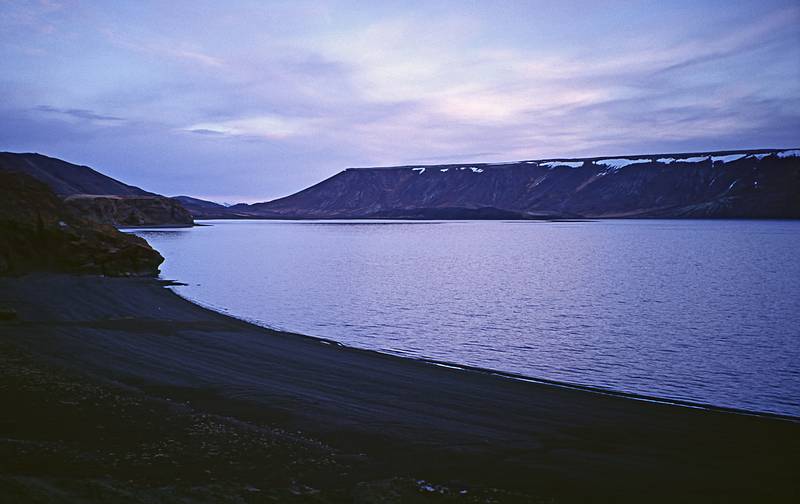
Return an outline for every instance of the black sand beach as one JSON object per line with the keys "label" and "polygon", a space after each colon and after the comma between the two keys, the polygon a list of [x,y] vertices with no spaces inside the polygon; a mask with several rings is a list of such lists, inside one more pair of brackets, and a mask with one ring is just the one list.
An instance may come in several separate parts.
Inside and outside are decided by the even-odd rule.
{"label": "black sand beach", "polygon": [[157,280],[40,274],[0,280],[0,306],[17,310],[17,320],[0,322],[2,420],[0,426],[0,501],[242,502],[301,501],[393,502],[455,500],[482,502],[655,502],[794,502],[800,495],[796,473],[800,460],[800,423],[791,420],[682,407],[505,378],[478,371],[456,370],[412,360],[346,348],[311,338],[268,330],[205,309],[178,297]]}

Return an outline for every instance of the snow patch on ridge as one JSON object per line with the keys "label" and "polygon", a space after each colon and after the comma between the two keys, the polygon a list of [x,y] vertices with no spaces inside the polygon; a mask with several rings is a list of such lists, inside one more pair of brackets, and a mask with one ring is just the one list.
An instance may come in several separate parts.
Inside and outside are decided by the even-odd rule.
{"label": "snow patch on ridge", "polygon": [[710,156],[696,156],[698,157],[693,157],[680,159],[676,159],[675,162],[686,163],[696,163],[704,161],[710,158],[708,157]]}
{"label": "snow patch on ridge", "polygon": [[[603,174],[613,172],[630,165],[656,162],[662,164],[685,163],[698,163],[710,160],[712,163],[728,163],[747,158],[754,158],[760,161],[765,158],[774,155],[780,158],[800,157],[800,149],[793,149],[775,152],[733,154],[713,156],[709,155],[695,156],[685,158],[663,157],[657,159],[647,158],[630,159],[626,158],[610,158],[591,161],[594,165],[608,168]],[[526,164],[545,167],[551,170],[558,167],[580,168],[588,161],[553,160],[555,161],[518,161],[512,162],[490,163],[483,166],[498,166],[505,165]],[[476,166],[452,167],[454,171],[470,170],[474,173],[484,173],[484,168]],[[426,172],[426,167],[415,167],[410,169],[421,174]],[[452,168],[439,168],[439,172],[446,173]]]}
{"label": "snow patch on ridge", "polygon": [[541,163],[542,166],[546,166],[551,169],[560,166],[564,166],[572,168],[578,168],[584,165],[584,161],[552,161],[548,162]]}
{"label": "snow patch on ridge", "polygon": [[652,161],[649,159],[631,159],[618,158],[614,159],[606,159],[595,161],[595,164],[599,165],[603,165],[608,167],[615,171],[627,166],[634,164],[649,163]]}
{"label": "snow patch on ridge", "polygon": [[731,154],[733,155],[719,156],[712,156],[712,162],[719,162],[726,163],[738,160],[746,156],[746,154]]}

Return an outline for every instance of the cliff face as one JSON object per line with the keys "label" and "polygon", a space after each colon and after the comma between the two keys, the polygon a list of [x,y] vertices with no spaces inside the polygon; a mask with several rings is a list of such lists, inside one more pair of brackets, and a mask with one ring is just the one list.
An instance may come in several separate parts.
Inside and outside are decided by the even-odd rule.
{"label": "cliff face", "polygon": [[194,223],[191,214],[183,208],[179,202],[123,183],[100,173],[86,166],[75,165],[61,160],[37,154],[6,153],[0,153],[0,171],[26,174],[45,184],[57,195],[65,200],[68,205],[94,221],[119,226],[190,226]]}
{"label": "cliff face", "polygon": [[109,196],[87,195],[74,195],[66,197],[64,203],[81,215],[98,223],[108,223],[118,227],[135,226],[193,226],[193,216],[178,202],[170,198],[155,196]]}
{"label": "cliff face", "polygon": [[100,274],[115,276],[147,276],[156,274],[163,258],[141,238],[118,231],[110,225],[96,223],[77,214],[60,200],[46,185],[25,174],[0,171],[0,274],[17,274],[38,270]]}
{"label": "cliff face", "polygon": [[490,218],[584,217],[597,218],[626,217],[713,218],[800,218],[800,160],[798,151],[754,151],[680,154],[615,158],[527,161],[502,164],[477,164],[348,169],[316,185],[290,196],[266,203],[232,206],[229,210],[272,218],[470,218],[482,214]]}

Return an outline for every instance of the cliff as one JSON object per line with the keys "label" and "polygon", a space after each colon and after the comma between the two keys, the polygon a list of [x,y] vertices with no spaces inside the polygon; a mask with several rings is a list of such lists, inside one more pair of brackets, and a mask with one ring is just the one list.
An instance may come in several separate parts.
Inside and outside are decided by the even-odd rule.
{"label": "cliff", "polygon": [[100,274],[115,276],[147,276],[156,274],[163,258],[141,238],[121,232],[109,225],[97,223],[81,216],[59,199],[47,185],[26,174],[0,171],[0,274],[18,274],[38,270]]}
{"label": "cliff", "polygon": [[748,151],[629,156],[616,158],[557,159],[495,164],[462,164],[348,169],[298,193],[270,202],[229,207],[228,211],[268,218],[474,218],[572,218],[800,218],[800,151],[756,150]]}
{"label": "cliff", "polygon": [[154,226],[193,226],[193,216],[178,202],[170,198],[158,196],[118,196],[88,195],[82,194],[69,196],[64,199],[65,204],[85,217],[100,223],[106,223],[121,227]]}
{"label": "cliff", "polygon": [[190,226],[194,223],[191,214],[183,208],[179,202],[124,183],[102,174],[87,166],[76,165],[65,161],[33,153],[16,154],[3,151],[0,155],[0,172],[15,173],[23,173],[44,183],[58,196],[76,211],[80,212],[92,220],[117,226]]}

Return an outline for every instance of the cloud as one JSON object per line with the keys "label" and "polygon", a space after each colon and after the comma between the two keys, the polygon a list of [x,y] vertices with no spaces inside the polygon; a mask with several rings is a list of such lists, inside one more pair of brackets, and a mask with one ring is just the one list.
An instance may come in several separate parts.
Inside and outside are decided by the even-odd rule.
{"label": "cloud", "polygon": [[25,30],[44,35],[50,35],[57,31],[56,25],[53,20],[56,15],[63,9],[63,5],[57,2],[43,0],[36,2],[29,2],[19,3],[12,6],[10,1],[7,6],[0,2],[0,26],[21,27]]}
{"label": "cloud", "polygon": [[319,123],[319,119],[292,117],[286,117],[278,115],[263,115],[261,116],[240,118],[214,122],[207,122],[194,124],[181,129],[189,132],[210,135],[237,136],[270,139],[282,139],[311,133]]}
{"label": "cloud", "polygon": [[174,59],[207,67],[219,68],[224,66],[224,60],[204,52],[194,44],[188,42],[171,40],[161,36],[151,35],[144,37],[131,36],[110,28],[100,30],[107,40],[118,47],[158,57],[163,57]]}
{"label": "cloud", "polygon": [[214,136],[223,136],[226,134],[221,131],[208,129],[198,128],[192,129],[188,127],[185,131],[196,134]]}
{"label": "cloud", "polygon": [[219,58],[194,50],[177,48],[158,47],[158,46],[151,45],[146,47],[147,50],[154,52],[159,52],[177,58],[196,62],[206,66],[219,67],[223,66],[223,61]]}
{"label": "cloud", "polygon": [[[636,49],[623,45],[596,55],[588,44],[582,51],[555,51],[542,56],[536,49],[479,43],[486,29],[479,21],[462,18],[428,20],[412,15],[375,22],[350,36],[321,41],[312,46],[327,58],[350,68],[362,109],[373,104],[397,104],[394,113],[349,123],[330,131],[344,143],[358,144],[366,157],[382,160],[457,159],[460,153],[482,148],[487,152],[503,152],[503,158],[574,154],[626,144],[684,141],[694,141],[699,145],[762,128],[771,128],[765,102],[756,100],[764,83],[730,80],[747,66],[746,56],[783,40],[799,16],[796,7],[767,13],[736,26],[715,26],[687,37],[629,44]],[[730,58],[739,58],[721,67],[714,62]],[[630,38],[646,40],[645,34],[632,33]]]}
{"label": "cloud", "polygon": [[92,121],[111,122],[116,122],[125,121],[125,118],[114,116],[97,113],[93,111],[85,109],[73,108],[66,109],[58,108],[46,105],[40,105],[33,110],[49,113],[63,115],[79,119]]}
{"label": "cloud", "polygon": [[441,156],[428,156],[409,160],[411,161],[421,163],[425,162],[428,163],[435,163],[452,161],[471,160],[482,158],[501,156],[504,154],[500,152],[467,152],[463,153]]}
{"label": "cloud", "polygon": [[[448,1],[410,5],[378,3],[348,9],[340,3],[308,2],[215,4],[124,2],[108,10],[89,2],[65,3],[65,8],[28,3],[16,5],[0,2],[0,52],[6,71],[0,79],[0,148],[20,147],[106,160],[141,184],[146,174],[165,182],[162,166],[169,165],[176,187],[151,188],[170,193],[186,193],[187,174],[202,169],[219,176],[197,178],[195,193],[277,196],[308,185],[345,166],[505,160],[566,156],[632,154],[637,152],[779,146],[800,135],[800,53],[797,26],[800,10],[788,0],[741,1],[722,9],[716,4],[595,7],[587,3],[577,7],[547,0],[490,5]],[[204,178],[216,183],[203,190]]]}

